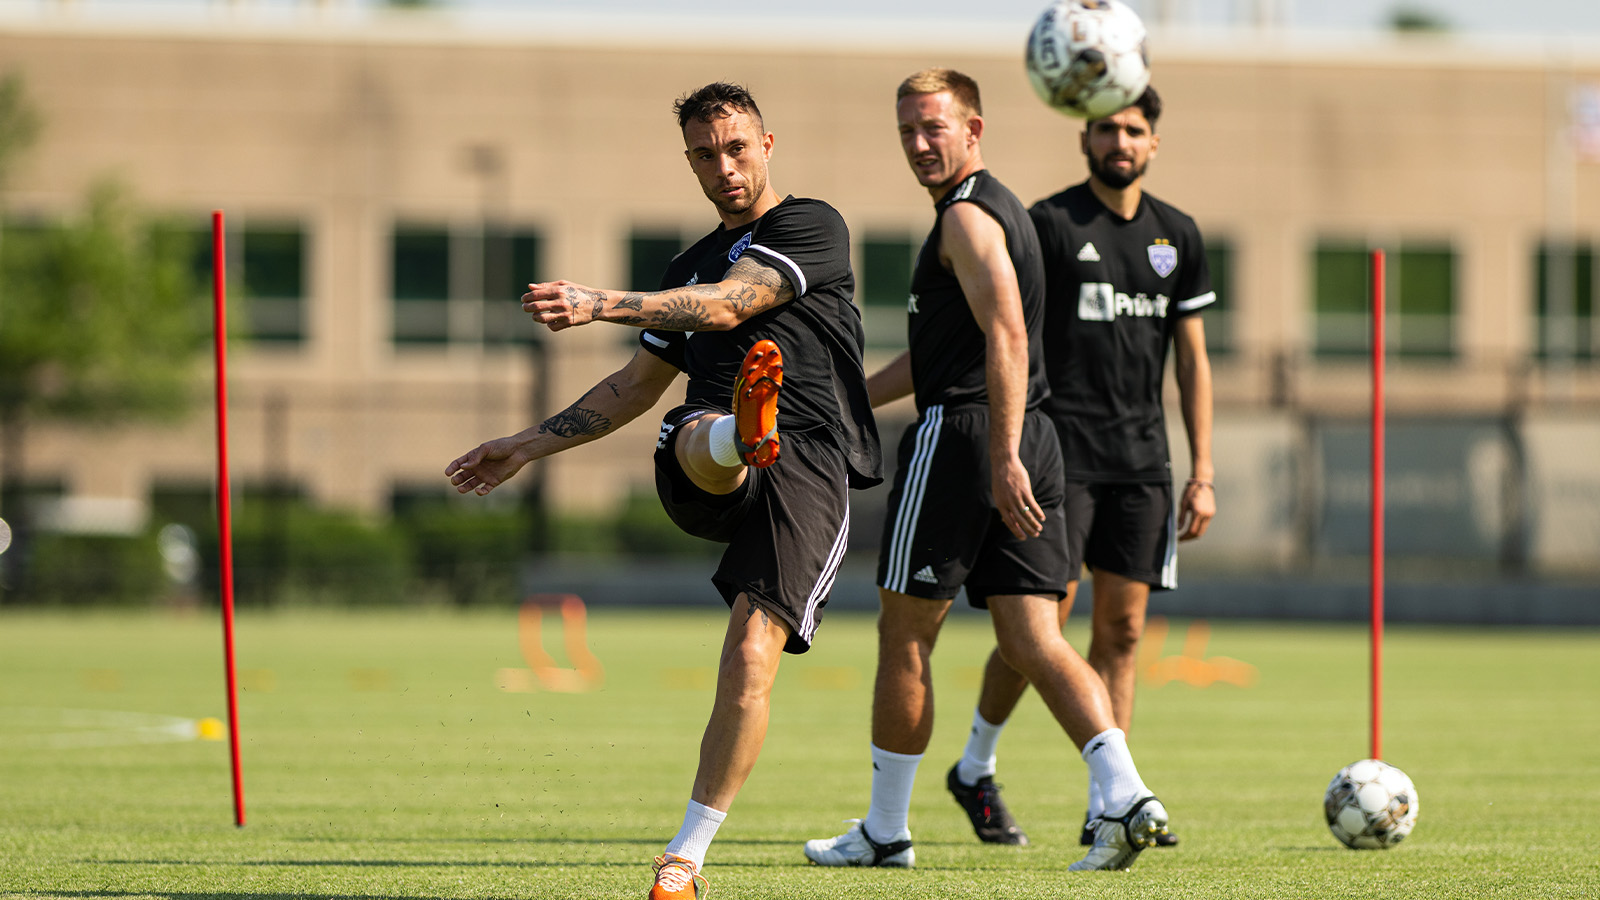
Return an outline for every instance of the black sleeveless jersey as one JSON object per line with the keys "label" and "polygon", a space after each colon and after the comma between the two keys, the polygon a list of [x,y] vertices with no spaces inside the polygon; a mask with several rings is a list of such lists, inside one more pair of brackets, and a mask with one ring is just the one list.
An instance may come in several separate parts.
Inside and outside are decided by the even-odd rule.
{"label": "black sleeveless jersey", "polygon": [[1029,211],[1037,229],[1046,262],[1047,311],[1044,342],[1051,394],[1045,405],[1061,436],[1065,474],[1072,480],[1134,482],[1166,481],[1171,478],[1162,393],[1166,357],[1178,319],[1196,314],[1215,301],[1200,232],[1191,217],[1145,192],[1133,219],[1123,220],[1099,201],[1086,181],[1035,204]]}
{"label": "black sleeveless jersey", "polygon": [[731,412],[733,385],[746,352],[760,339],[773,339],[784,356],[784,380],[778,403],[779,433],[813,432],[828,436],[846,457],[852,488],[867,488],[882,481],[881,449],[867,392],[862,357],[864,339],[859,308],[855,307],[848,229],[838,212],[822,201],[789,196],[754,222],[731,229],[720,226],[672,260],[659,285],[662,290],[691,284],[720,282],[736,260],[746,253],[784,274],[797,297],[758,314],[729,331],[677,332],[645,328],[639,336],[642,347],[690,376],[684,402]]}
{"label": "black sleeveless jersey", "polygon": [[1044,275],[1037,235],[1020,200],[986,170],[980,170],[954,187],[935,203],[936,221],[920,250],[913,273],[908,309],[908,338],[917,410],[940,404],[950,407],[987,404],[985,336],[974,317],[956,276],[942,266],[939,257],[943,213],[957,202],[973,202],[998,221],[1004,230],[1008,249],[1017,277],[1028,338],[1029,369],[1026,408],[1035,409],[1048,394],[1041,345],[1044,316]]}

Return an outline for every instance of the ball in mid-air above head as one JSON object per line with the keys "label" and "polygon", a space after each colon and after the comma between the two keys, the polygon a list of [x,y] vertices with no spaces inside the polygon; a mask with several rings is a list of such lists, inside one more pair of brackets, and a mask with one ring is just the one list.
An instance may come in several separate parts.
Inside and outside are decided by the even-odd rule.
{"label": "ball in mid-air above head", "polygon": [[1144,25],[1137,14],[1120,0],[1063,0],[1051,4],[1037,17],[1028,39],[1025,61],[1030,83],[1047,105],[1063,113],[1081,118],[1100,118],[1112,115],[1135,102],[1151,81]]}
{"label": "ball in mid-air above head", "polygon": [[1376,759],[1365,759],[1347,765],[1334,776],[1325,793],[1324,810],[1328,827],[1341,842],[1353,849],[1386,849],[1406,838],[1414,827],[1419,809],[1417,794],[1411,779],[1400,769]]}

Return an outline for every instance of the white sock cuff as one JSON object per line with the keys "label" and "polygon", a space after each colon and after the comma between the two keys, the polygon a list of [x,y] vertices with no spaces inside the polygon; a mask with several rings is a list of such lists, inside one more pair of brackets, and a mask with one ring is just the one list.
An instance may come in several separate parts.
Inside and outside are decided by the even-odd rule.
{"label": "white sock cuff", "polygon": [[727,814],[692,800],[688,801],[682,827],[666,847],[664,852],[689,861],[698,869],[703,867],[706,854],[721,824],[725,821]]}
{"label": "white sock cuff", "polygon": [[718,418],[710,424],[709,441],[709,449],[712,459],[718,464],[730,468],[742,465],[742,460],[739,454],[737,423],[734,416],[726,415]]}
{"label": "white sock cuff", "polygon": [[1126,735],[1122,729],[1114,727],[1094,736],[1085,743],[1081,756],[1087,762],[1094,755],[1108,744],[1126,746]]}
{"label": "white sock cuff", "polygon": [[699,803],[691,799],[687,805],[688,813],[711,821],[720,825],[724,821],[729,813],[717,810]]}
{"label": "white sock cuff", "polygon": [[996,757],[997,745],[1006,722],[990,723],[975,709],[967,742],[957,768],[957,776],[963,785],[972,786],[983,776],[994,776],[996,769]]}

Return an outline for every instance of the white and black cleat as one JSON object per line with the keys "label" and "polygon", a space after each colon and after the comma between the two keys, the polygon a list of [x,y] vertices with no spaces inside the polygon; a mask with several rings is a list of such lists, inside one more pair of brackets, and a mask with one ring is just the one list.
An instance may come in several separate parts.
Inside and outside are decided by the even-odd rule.
{"label": "white and black cleat", "polygon": [[1153,794],[1135,801],[1125,812],[1117,816],[1105,815],[1090,822],[1094,832],[1093,845],[1085,857],[1068,868],[1073,871],[1120,870],[1129,868],[1143,850],[1158,845],[1160,835],[1168,833],[1169,818],[1166,809]]}
{"label": "white and black cleat", "polygon": [[808,840],[804,847],[805,856],[815,864],[836,867],[887,867],[910,868],[914,865],[915,853],[908,834],[902,839],[881,843],[873,840],[865,831],[861,820],[849,820],[853,825],[846,833],[832,838]]}

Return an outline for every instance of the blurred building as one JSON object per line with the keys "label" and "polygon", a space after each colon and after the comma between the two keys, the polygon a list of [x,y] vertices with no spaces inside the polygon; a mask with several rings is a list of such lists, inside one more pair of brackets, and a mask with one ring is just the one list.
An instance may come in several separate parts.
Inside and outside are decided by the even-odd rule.
{"label": "blurred building", "polygon": [[[931,202],[908,174],[894,133],[893,89],[908,72],[937,63],[972,73],[985,89],[986,161],[1027,203],[1084,178],[1077,123],[1047,110],[1030,93],[1019,58],[1025,23],[992,32],[838,37],[830,28],[741,35],[746,50],[709,49],[699,29],[573,19],[462,22],[437,14],[350,17],[311,3],[294,14],[228,15],[228,6],[158,19],[98,16],[65,4],[0,8],[0,70],[20,72],[46,123],[3,200],[8,217],[60,216],[102,175],[123,178],[147,204],[206,223],[211,209],[225,210],[235,293],[249,296],[232,359],[234,475],[243,487],[285,483],[317,501],[375,513],[446,491],[445,464],[483,439],[512,432],[560,409],[628,358],[637,334],[605,325],[539,336],[516,303],[525,282],[559,277],[606,287],[652,288],[666,259],[717,223],[686,165],[670,103],[685,91],[719,78],[749,84],[777,137],[771,172],[778,192],[826,198],[848,219],[874,365],[901,348],[909,264],[930,222]],[[1320,43],[1259,31],[1155,36],[1156,80],[1168,104],[1149,189],[1195,215],[1206,235],[1220,304],[1206,316],[1216,378],[1218,483],[1224,515],[1186,560],[1276,569],[1364,552],[1367,355],[1366,249],[1386,248],[1390,267],[1391,543],[1419,554],[1502,571],[1591,572],[1600,569],[1600,287],[1600,49],[1373,36]],[[25,451],[29,476],[71,498],[147,505],[159,496],[209,491],[213,476],[213,426],[205,409],[179,430],[34,428]],[[652,420],[546,465],[545,494],[558,509],[606,508],[651,485]],[[1181,426],[1173,407],[1175,472],[1187,475]],[[911,412],[902,405],[884,413],[886,442]]]}

